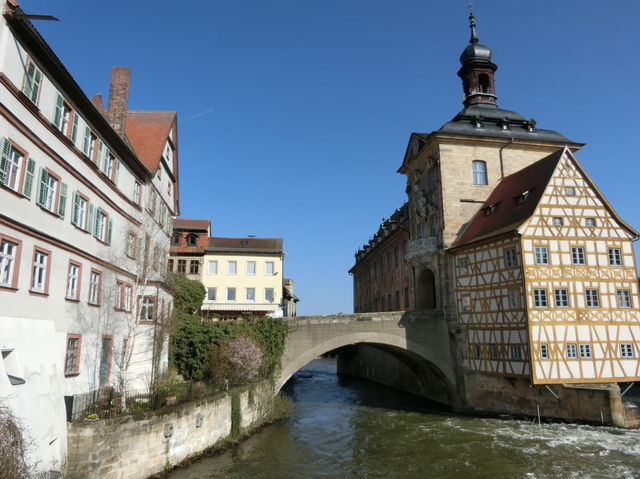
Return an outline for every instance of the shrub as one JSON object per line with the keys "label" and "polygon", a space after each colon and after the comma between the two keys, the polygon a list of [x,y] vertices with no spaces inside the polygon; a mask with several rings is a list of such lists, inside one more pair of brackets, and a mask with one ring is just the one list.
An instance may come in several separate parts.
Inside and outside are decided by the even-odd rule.
{"label": "shrub", "polygon": [[235,338],[227,344],[212,348],[211,357],[211,373],[213,378],[220,384],[224,379],[228,379],[231,384],[244,384],[255,380],[258,376],[262,365],[263,355],[261,348],[250,338],[243,335]]}
{"label": "shrub", "polygon": [[25,459],[26,449],[26,444],[21,430],[21,426],[19,422],[8,408],[0,405],[0,477],[4,479],[25,479],[29,477],[30,473],[30,469]]}

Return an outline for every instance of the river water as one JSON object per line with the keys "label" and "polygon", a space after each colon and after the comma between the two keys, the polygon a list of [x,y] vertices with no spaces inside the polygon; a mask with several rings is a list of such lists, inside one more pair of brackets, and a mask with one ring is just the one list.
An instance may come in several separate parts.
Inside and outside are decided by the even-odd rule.
{"label": "river water", "polygon": [[339,377],[335,373],[335,360],[324,359],[314,361],[298,372],[285,388],[295,404],[292,414],[281,422],[267,427],[237,446],[218,455],[204,458],[184,469],[176,470],[168,476],[172,479],[218,479],[399,478],[537,479],[550,478],[640,478],[640,432],[605,427],[559,424],[534,424],[524,421],[477,418],[453,415],[428,404],[422,399],[363,380]]}

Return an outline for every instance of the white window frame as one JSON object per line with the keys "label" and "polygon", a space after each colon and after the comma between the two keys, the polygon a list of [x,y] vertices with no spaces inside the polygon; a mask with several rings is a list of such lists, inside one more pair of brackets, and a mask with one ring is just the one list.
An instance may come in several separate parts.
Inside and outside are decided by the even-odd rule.
{"label": "white window frame", "polygon": [[622,259],[621,250],[618,248],[609,248],[608,251],[609,261],[609,265],[612,266],[622,266]]}
{"label": "white window frame", "polygon": [[534,249],[535,257],[535,261],[537,265],[547,265],[549,264],[549,260],[548,249],[546,246],[536,246]]}
{"label": "white window frame", "polygon": [[275,275],[275,263],[272,261],[269,261],[265,262],[265,275],[267,276],[271,276]]}
{"label": "white window frame", "polygon": [[587,359],[592,358],[591,345],[589,344],[581,344],[579,345],[580,357],[582,359]]}
{"label": "white window frame", "polygon": [[[275,293],[274,288],[265,288],[264,292],[265,302],[270,303],[274,303],[275,301]],[[269,299],[269,296],[271,296],[271,299]]]}
{"label": "white window frame", "polygon": [[517,266],[516,265],[516,253],[515,249],[511,248],[505,250],[505,266],[509,268]]}
{"label": "white window frame", "polygon": [[80,268],[77,264],[70,263],[68,271],[67,284],[67,298],[76,300],[78,297],[78,288]]}
{"label": "white window frame", "polygon": [[207,301],[211,302],[215,302],[217,297],[217,288],[215,287],[208,287],[207,290],[207,298],[206,296]]}
{"label": "white window frame", "polygon": [[255,302],[255,288],[251,287],[252,288],[246,288],[246,301],[249,302]]}
{"label": "white window frame", "polygon": [[461,296],[461,312],[466,313],[471,312],[471,300],[470,295],[466,294]]}
{"label": "white window frame", "polygon": [[634,356],[633,345],[630,343],[621,343],[620,346],[620,357],[623,358],[627,359],[635,357]]}
{"label": "white window frame", "polygon": [[543,288],[538,288],[533,290],[534,296],[534,307],[539,308],[548,308],[548,303],[547,290]]}
{"label": "white window frame", "polygon": [[101,275],[99,272],[91,271],[90,276],[90,281],[89,292],[88,303],[94,305],[98,305],[100,298],[100,291]]}
{"label": "white window frame", "polygon": [[575,265],[584,265],[586,264],[586,260],[583,247],[572,247],[572,264]]}
{"label": "white window frame", "polygon": [[566,345],[566,355],[567,359],[577,359],[577,348],[575,343],[569,343],[567,344]]}
{"label": "white window frame", "polygon": [[0,172],[1,173],[0,180],[5,186],[17,192],[20,192],[20,178],[22,169],[25,164],[25,155],[11,144],[8,140],[2,138],[2,154]]}
{"label": "white window frame", "polygon": [[246,268],[246,274],[250,276],[254,276],[256,273],[256,261],[247,261]]}
{"label": "white window frame", "polygon": [[209,260],[208,263],[208,267],[207,274],[210,275],[217,275],[218,268],[218,264],[217,260]]}
{"label": "white window frame", "polygon": [[34,254],[31,283],[31,291],[42,293],[45,293],[47,271],[49,260],[49,254],[36,250]]}
{"label": "white window frame", "polygon": [[569,302],[568,289],[564,288],[554,289],[555,306],[561,308],[565,308],[569,307]]}
{"label": "white window frame", "polygon": [[226,297],[227,302],[236,302],[236,288],[234,287],[228,287],[226,291],[227,292]]}
{"label": "white window frame", "polygon": [[234,261],[228,261],[227,264],[227,274],[230,275],[236,275],[237,273],[237,261],[233,260]]}
{"label": "white window frame", "polygon": [[590,288],[591,289],[585,289],[585,295],[586,305],[587,307],[598,308],[600,307],[599,294],[599,293],[598,289],[594,289]]}
{"label": "white window frame", "polygon": [[596,226],[596,222],[595,218],[589,217],[590,218],[585,218],[585,223],[587,227],[594,227]]}
{"label": "white window frame", "polygon": [[541,359],[549,359],[549,352],[548,345],[546,344],[540,344],[540,355]]}
{"label": "white window frame", "polygon": [[481,160],[472,160],[473,182],[474,185],[488,185],[488,180],[487,165],[485,161]]}
{"label": "white window frame", "polygon": [[562,226],[563,224],[563,218],[561,217],[553,217],[552,221],[554,226]]}
{"label": "white window frame", "polygon": [[29,59],[25,68],[25,76],[23,92],[29,99],[33,103],[37,105],[39,92],[42,80],[42,72],[31,59]]}
{"label": "white window frame", "polygon": [[67,347],[65,361],[65,376],[69,376],[77,374],[78,366],[78,351],[81,345],[80,338],[75,336],[67,338]]}
{"label": "white window frame", "polygon": [[14,270],[18,248],[18,244],[5,239],[0,240],[0,286],[11,287],[13,280]]}
{"label": "white window frame", "polygon": [[617,300],[617,304],[618,308],[621,308],[626,309],[631,308],[631,298],[630,291],[628,290],[617,290],[616,292]]}
{"label": "white window frame", "polygon": [[463,276],[468,274],[468,263],[466,258],[459,258],[458,261],[457,269],[459,275]]}
{"label": "white window frame", "polygon": [[155,302],[153,297],[149,296],[142,296],[140,304],[140,309],[139,320],[143,322],[155,322]]}

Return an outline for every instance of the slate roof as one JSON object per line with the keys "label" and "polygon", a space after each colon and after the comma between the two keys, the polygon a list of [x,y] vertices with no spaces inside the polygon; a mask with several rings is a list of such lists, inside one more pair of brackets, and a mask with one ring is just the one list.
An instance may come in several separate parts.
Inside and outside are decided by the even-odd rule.
{"label": "slate roof", "polygon": [[210,237],[208,243],[207,251],[216,252],[232,252],[275,253],[282,253],[283,249],[283,238],[257,238],[253,237],[237,238]]}
{"label": "slate roof", "polygon": [[[476,136],[495,137],[557,142],[565,144],[575,144],[556,131],[536,128],[535,121],[527,120],[516,112],[501,109],[497,105],[487,104],[475,104],[461,110],[451,121],[444,124],[437,132]],[[476,127],[476,120],[480,121],[482,127]],[[508,125],[507,129],[503,129],[503,124]]]}
{"label": "slate roof", "polygon": [[184,219],[176,218],[174,221],[174,230],[196,230],[209,231],[211,223],[209,220],[202,220]]}
{"label": "slate roof", "polygon": [[[168,111],[163,112],[149,111],[128,111],[126,123],[126,135],[135,153],[148,170],[153,173],[157,171],[168,136],[176,117],[176,112]],[[169,165],[173,170],[176,165]]]}
{"label": "slate roof", "polygon": [[[562,157],[565,149],[560,149],[550,155],[502,179],[459,237],[452,245],[451,250],[482,240],[515,230],[532,215],[558,163]],[[518,197],[528,191],[528,197],[522,204],[518,204]],[[489,216],[485,215],[486,210],[491,207],[495,208]]]}

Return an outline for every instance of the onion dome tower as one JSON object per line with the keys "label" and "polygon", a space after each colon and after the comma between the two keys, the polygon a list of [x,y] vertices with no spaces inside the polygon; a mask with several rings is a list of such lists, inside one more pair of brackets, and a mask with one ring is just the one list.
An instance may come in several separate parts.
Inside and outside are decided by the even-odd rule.
{"label": "onion dome tower", "polygon": [[476,32],[476,27],[475,18],[472,11],[469,16],[471,35],[469,44],[462,53],[460,57],[461,68],[456,74],[462,79],[464,98],[463,104],[467,107],[476,104],[489,104],[496,105],[497,96],[495,94],[495,89],[494,74],[498,66],[491,62],[492,53],[488,47],[479,43]]}

